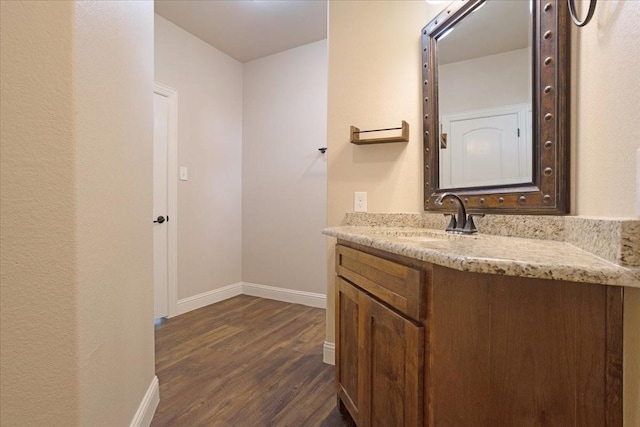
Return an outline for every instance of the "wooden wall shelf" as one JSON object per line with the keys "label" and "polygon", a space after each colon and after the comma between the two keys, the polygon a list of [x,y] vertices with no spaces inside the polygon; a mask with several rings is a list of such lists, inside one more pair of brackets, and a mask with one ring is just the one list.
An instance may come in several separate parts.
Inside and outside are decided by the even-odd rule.
{"label": "wooden wall shelf", "polygon": [[[358,128],[354,126],[350,126],[350,142],[357,145],[376,144],[384,143],[409,142],[409,124],[403,120],[401,127],[381,129],[366,130],[362,131]],[[401,130],[401,136],[374,138],[364,139],[360,139],[360,134],[363,133],[388,131],[391,130]]]}

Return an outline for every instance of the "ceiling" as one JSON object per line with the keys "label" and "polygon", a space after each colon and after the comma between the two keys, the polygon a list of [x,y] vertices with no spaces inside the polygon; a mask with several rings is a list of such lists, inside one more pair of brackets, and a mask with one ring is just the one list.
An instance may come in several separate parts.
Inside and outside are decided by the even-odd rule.
{"label": "ceiling", "polygon": [[242,63],[327,38],[327,0],[155,0],[155,13],[161,16]]}
{"label": "ceiling", "polygon": [[531,10],[529,1],[503,1],[487,1],[482,6],[455,25],[455,30],[438,40],[438,63],[441,65],[500,53],[525,48],[530,45],[531,25]]}

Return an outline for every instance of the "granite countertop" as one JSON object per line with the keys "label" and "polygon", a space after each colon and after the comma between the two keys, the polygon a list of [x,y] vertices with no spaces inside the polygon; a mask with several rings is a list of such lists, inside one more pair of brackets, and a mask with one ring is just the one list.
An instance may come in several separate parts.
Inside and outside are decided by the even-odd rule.
{"label": "granite countertop", "polygon": [[608,261],[567,242],[480,234],[470,236],[450,234],[443,231],[423,228],[372,226],[342,226],[324,229],[323,234],[347,241],[462,271],[579,282],[640,288],[640,268],[622,266]]}

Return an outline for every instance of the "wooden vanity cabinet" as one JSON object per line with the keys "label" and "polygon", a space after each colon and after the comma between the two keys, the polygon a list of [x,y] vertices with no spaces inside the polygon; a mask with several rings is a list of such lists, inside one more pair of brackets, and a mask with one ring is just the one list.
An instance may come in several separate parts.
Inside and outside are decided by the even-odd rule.
{"label": "wooden vanity cabinet", "polygon": [[340,313],[338,354],[337,361],[338,394],[341,402],[359,426],[377,426],[384,427],[396,425],[409,426],[422,426],[422,384],[424,361],[424,328],[417,325],[344,280],[337,278],[338,308]]}
{"label": "wooden vanity cabinet", "polygon": [[351,415],[358,426],[385,426],[478,427],[491,426],[622,427],[622,288],[590,284],[464,272],[422,262],[340,240],[336,253],[336,379],[340,408]]}
{"label": "wooden vanity cabinet", "polygon": [[425,315],[423,306],[420,302],[424,275],[421,270],[399,264],[343,246],[338,246],[336,268],[339,275],[336,280],[337,343],[336,348],[336,371],[339,402],[342,408],[346,409],[359,426],[387,426],[400,425],[410,427],[423,425],[424,334],[424,328],[419,319]]}

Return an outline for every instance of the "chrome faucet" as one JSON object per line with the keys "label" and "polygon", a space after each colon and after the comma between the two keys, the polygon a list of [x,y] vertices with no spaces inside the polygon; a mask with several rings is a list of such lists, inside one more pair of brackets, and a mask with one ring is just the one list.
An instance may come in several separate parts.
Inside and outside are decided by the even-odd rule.
{"label": "chrome faucet", "polygon": [[446,231],[453,232],[464,232],[465,226],[467,222],[466,210],[465,209],[464,204],[460,197],[453,193],[443,193],[433,202],[439,206],[443,205],[445,199],[449,198],[455,201],[457,205],[457,217],[452,214],[452,219],[447,228]]}

